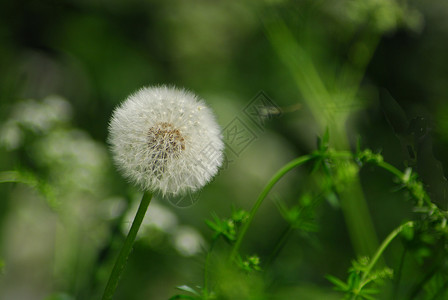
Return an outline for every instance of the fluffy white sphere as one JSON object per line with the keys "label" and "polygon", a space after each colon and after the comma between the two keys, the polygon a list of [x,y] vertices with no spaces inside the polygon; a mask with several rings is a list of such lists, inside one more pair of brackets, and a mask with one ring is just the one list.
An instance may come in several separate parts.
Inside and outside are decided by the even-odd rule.
{"label": "fluffy white sphere", "polygon": [[190,191],[194,192],[208,183],[217,172],[222,163],[224,146],[220,129],[212,112],[203,101],[197,98],[193,93],[173,87],[160,86],[143,88],[128,97],[113,113],[109,127],[109,140],[113,154],[114,161],[125,177],[134,182],[144,189],[170,196],[178,196]]}

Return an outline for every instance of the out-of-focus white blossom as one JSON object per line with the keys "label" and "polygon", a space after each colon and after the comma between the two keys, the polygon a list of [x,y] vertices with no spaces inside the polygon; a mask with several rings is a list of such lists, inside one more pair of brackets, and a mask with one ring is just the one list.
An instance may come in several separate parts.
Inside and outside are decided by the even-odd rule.
{"label": "out-of-focus white blossom", "polygon": [[0,127],[0,145],[4,147],[8,150],[13,150],[19,148],[22,143],[23,139],[23,135],[22,131],[17,123],[12,121],[8,121]]}
{"label": "out-of-focus white blossom", "polygon": [[7,122],[0,126],[0,146],[2,146],[8,150],[13,150],[18,148],[22,145],[24,136],[24,129],[35,133],[46,134],[58,124],[66,123],[70,121],[72,113],[70,103],[58,96],[53,95],[46,98],[43,101],[29,100],[22,101],[14,105],[11,115]]}
{"label": "out-of-focus white blossom", "polygon": [[52,132],[36,142],[34,150],[35,160],[42,165],[51,165],[51,170],[54,174],[54,179],[60,187],[69,190],[77,189],[81,191],[88,191],[92,193],[97,193],[103,190],[104,173],[109,166],[106,148],[102,144],[95,141],[88,136],[88,134],[80,130],[73,129],[71,130],[56,130]]}
{"label": "out-of-focus white blossom", "polygon": [[41,102],[33,100],[28,100],[18,103],[13,112],[12,119],[26,128],[36,132],[46,132],[55,124],[69,121],[71,117],[71,106],[66,100],[58,96],[49,96]]}
{"label": "out-of-focus white blossom", "polygon": [[188,226],[179,226],[173,236],[173,240],[175,249],[181,254],[185,256],[191,256],[197,254],[201,251],[205,244],[205,242],[203,238],[197,230],[192,227]]}

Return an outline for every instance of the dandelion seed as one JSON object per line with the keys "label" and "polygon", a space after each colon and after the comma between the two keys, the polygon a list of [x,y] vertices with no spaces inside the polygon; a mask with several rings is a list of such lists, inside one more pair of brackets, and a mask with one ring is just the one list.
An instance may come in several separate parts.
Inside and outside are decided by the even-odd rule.
{"label": "dandelion seed", "polygon": [[[144,88],[129,96],[114,112],[109,127],[109,141],[113,153],[114,161],[125,177],[134,182],[143,189],[161,193],[162,195],[175,196],[198,190],[211,180],[217,172],[223,161],[223,150],[224,146],[220,129],[211,110],[206,106],[204,102],[188,91],[172,87],[161,86]],[[211,154],[210,148],[214,149]]]}

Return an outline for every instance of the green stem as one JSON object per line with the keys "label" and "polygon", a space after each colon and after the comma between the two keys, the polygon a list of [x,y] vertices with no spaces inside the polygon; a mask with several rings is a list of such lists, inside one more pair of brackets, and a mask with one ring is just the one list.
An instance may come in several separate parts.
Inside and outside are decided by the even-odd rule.
{"label": "green stem", "polygon": [[265,265],[265,269],[267,269],[280,253],[283,248],[286,244],[286,243],[290,236],[293,231],[293,227],[291,225],[287,225],[289,226],[284,230],[276,244],[275,247],[270,256],[267,260]]}
{"label": "green stem", "polygon": [[383,162],[378,162],[377,165],[382,168],[388,171],[396,176],[401,180],[403,179],[404,173],[392,165],[386,162],[382,161]]}
{"label": "green stem", "polygon": [[406,299],[417,299],[417,297],[423,290],[424,292],[424,287],[440,270],[443,265],[439,259],[435,261],[429,269],[421,278],[416,285],[415,284],[411,290],[409,297]]}
{"label": "green stem", "polygon": [[[401,171],[392,165],[386,162],[378,162],[377,165],[382,168],[388,171],[396,176],[401,180],[403,181],[404,179],[405,174]],[[424,190],[424,194],[423,201],[430,207],[434,206],[434,205],[431,200],[427,193]]]}
{"label": "green stem", "polygon": [[210,261],[210,259],[211,253],[217,240],[218,239],[213,239],[208,252],[207,253],[204,269],[204,292],[206,293],[206,297],[208,297],[208,272]]}
{"label": "green stem", "polygon": [[407,248],[404,248],[403,252],[401,256],[399,265],[397,275],[394,274],[395,279],[394,282],[393,293],[391,299],[397,299],[398,294],[399,290],[399,287],[403,271],[404,264],[407,252]]}
{"label": "green stem", "polygon": [[257,200],[253,206],[251,210],[247,221],[243,225],[236,241],[233,247],[230,257],[231,260],[235,259],[244,237],[258,209],[270,191],[279,180],[288,172],[294,168],[303,164],[315,158],[315,155],[306,155],[295,159],[290,162],[280,169],[271,179],[259,196]]}
{"label": "green stem", "polygon": [[398,234],[403,231],[404,228],[408,227],[412,227],[414,223],[410,221],[403,224],[390,233],[382,243],[373,257],[362,276],[360,290],[363,286],[369,282],[365,279],[367,279],[369,274],[387,247]]}
{"label": "green stem", "polygon": [[433,300],[442,299],[442,296],[445,295],[446,297],[448,285],[448,281],[446,281],[438,290],[430,300]]}
{"label": "green stem", "polygon": [[115,264],[111,273],[103,295],[102,300],[108,300],[112,299],[118,284],[118,282],[126,264],[129,255],[131,251],[138,232],[151,200],[153,194],[148,192],[143,194],[141,201],[129,232],[117,258]]}

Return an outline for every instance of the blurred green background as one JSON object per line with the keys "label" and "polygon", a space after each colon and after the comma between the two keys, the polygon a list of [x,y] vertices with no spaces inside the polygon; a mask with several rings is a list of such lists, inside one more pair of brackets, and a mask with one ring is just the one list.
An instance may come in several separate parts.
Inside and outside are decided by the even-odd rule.
{"label": "blurred green background", "polygon": [[[341,149],[353,149],[359,136],[362,146],[382,153],[386,160],[402,170],[407,166],[417,170],[435,203],[447,209],[448,130],[448,4],[445,0],[423,1],[376,0],[218,1],[67,1],[6,0],[0,2],[0,182],[0,250],[0,299],[96,299],[101,292],[138,200],[138,192],[115,171],[107,147],[108,120],[114,107],[143,85],[172,84],[189,89],[207,101],[215,112],[224,134],[236,117],[248,128],[247,144],[235,153],[227,149],[227,160],[220,174],[200,194],[197,202],[182,208],[158,199],[151,203],[148,215],[117,291],[116,299],[167,299],[177,293],[175,286],[202,284],[203,252],[213,234],[204,223],[214,212],[221,217],[230,216],[232,206],[249,209],[268,180],[284,163],[316,149],[316,140],[329,126],[331,145]],[[327,200],[316,209],[317,233],[295,232],[269,270],[263,289],[273,299],[340,299],[324,276],[328,274],[344,277],[352,259],[357,255],[338,201]],[[286,225],[272,200],[294,203],[303,192],[320,188],[319,178],[308,179],[309,167],[289,173],[276,188],[257,214],[241,250],[248,254],[257,253],[262,261],[268,256]],[[382,239],[404,220],[412,218],[412,204],[397,187],[391,175],[373,168],[364,168],[360,174],[360,182],[378,239]],[[244,111],[259,95],[263,90],[274,110],[259,128]],[[406,296],[412,288],[412,280],[430,266],[410,258],[401,293]],[[396,242],[385,257],[395,269],[404,247]],[[225,243],[216,246],[226,250]]]}

